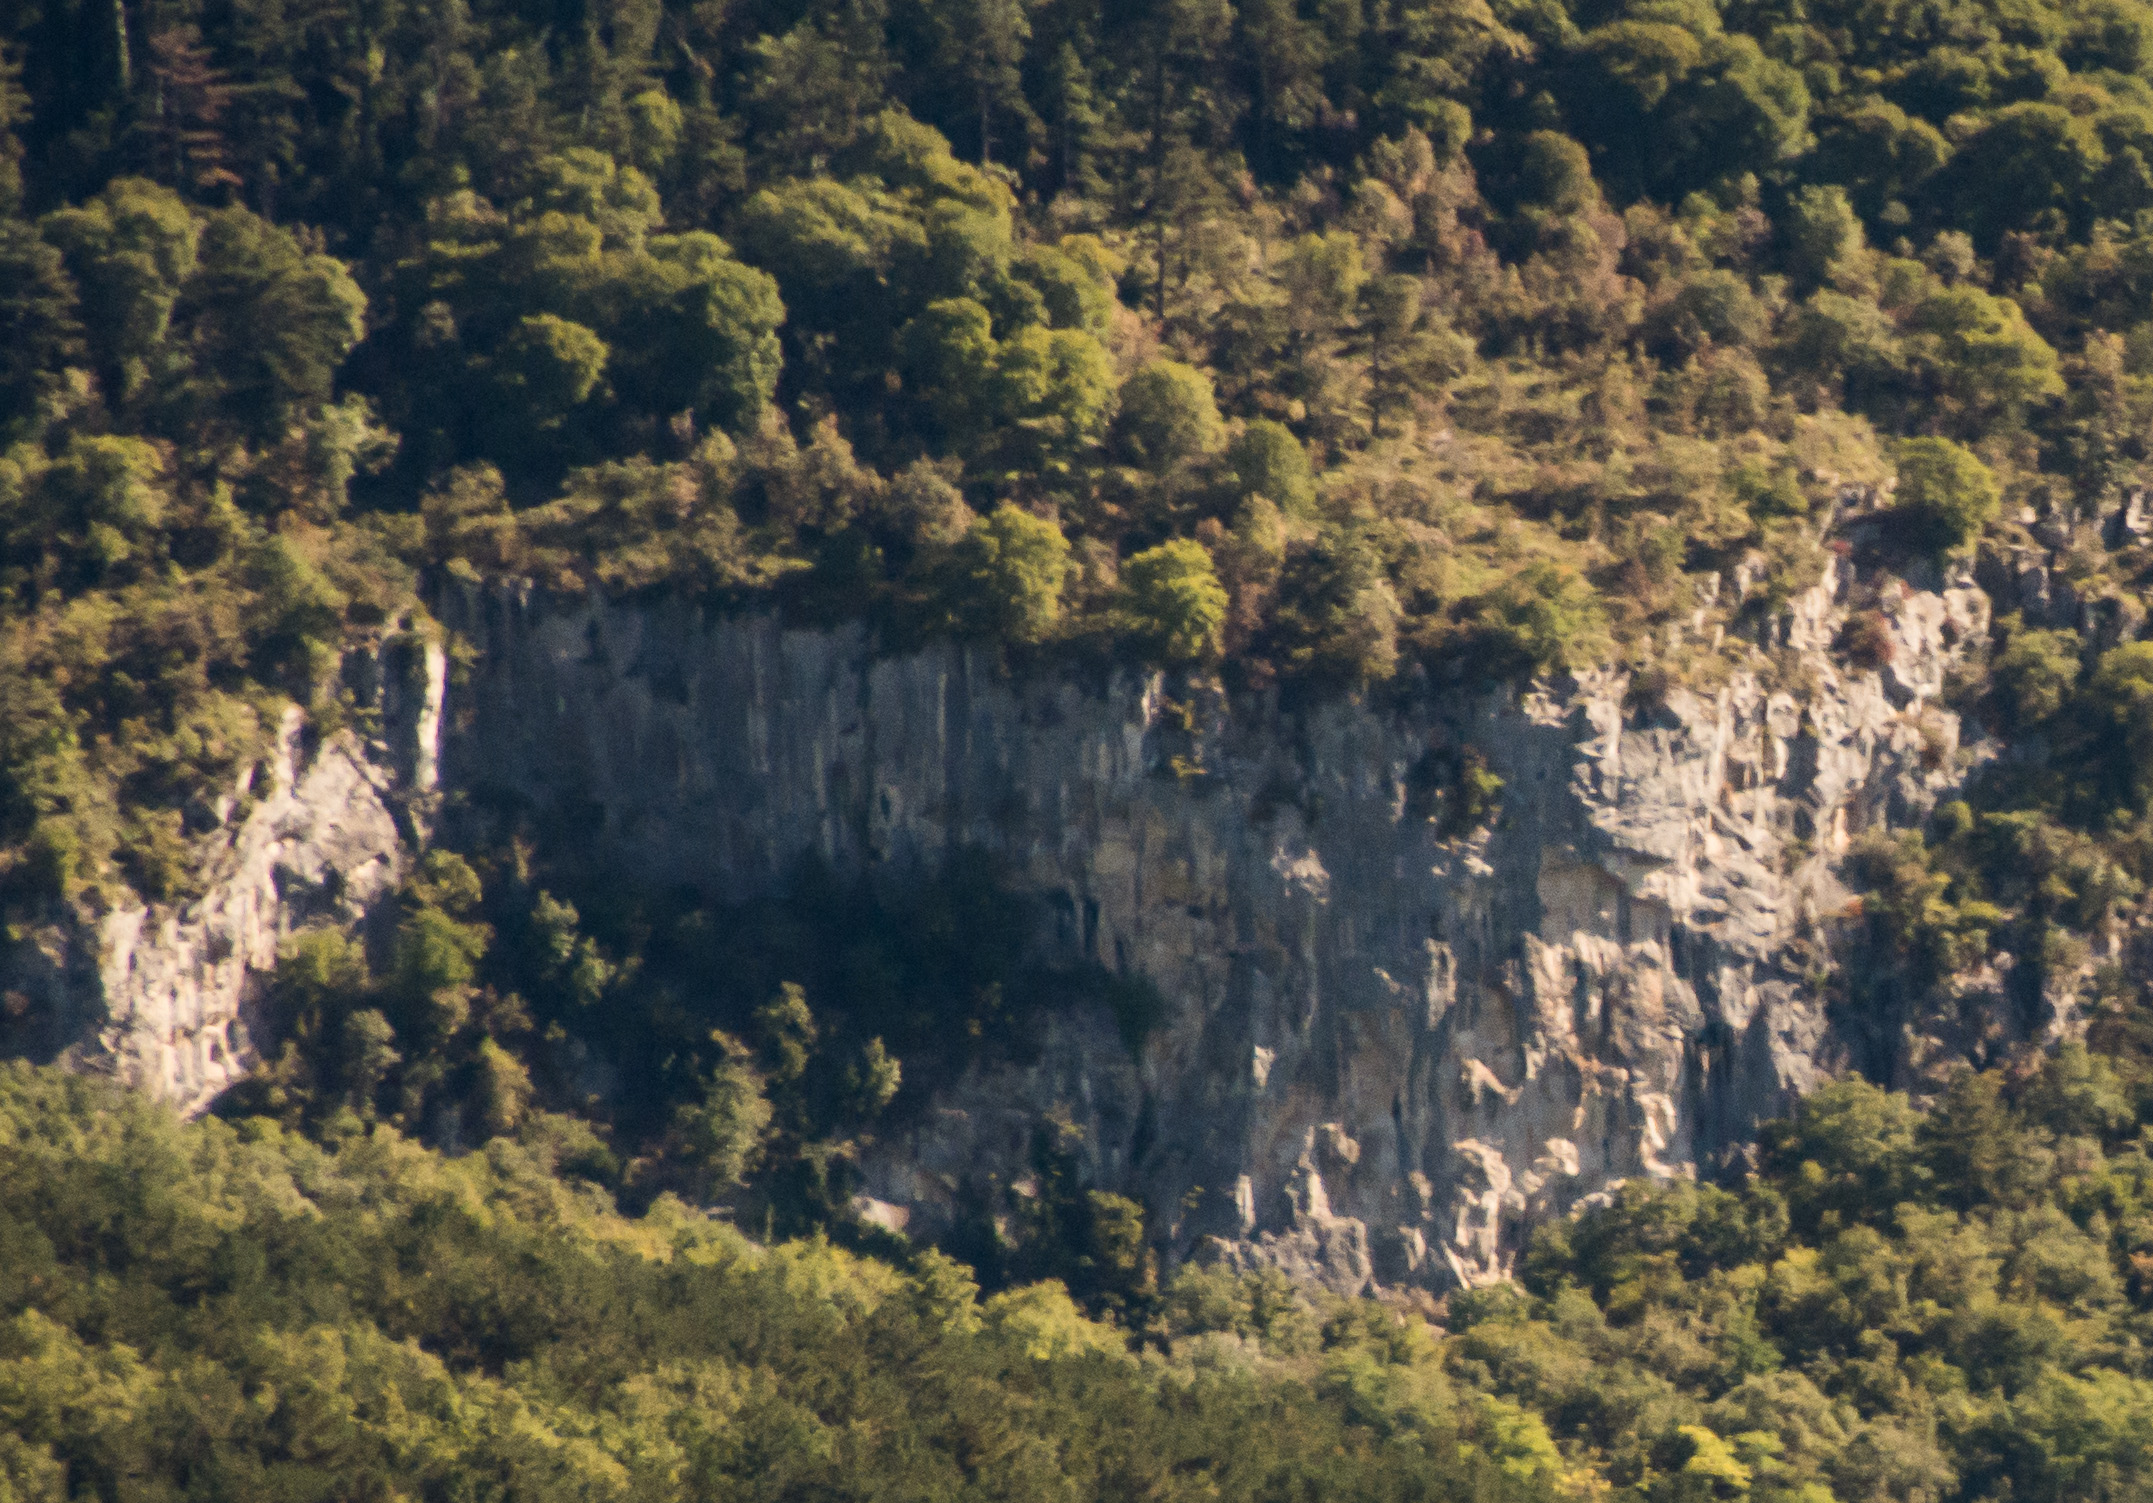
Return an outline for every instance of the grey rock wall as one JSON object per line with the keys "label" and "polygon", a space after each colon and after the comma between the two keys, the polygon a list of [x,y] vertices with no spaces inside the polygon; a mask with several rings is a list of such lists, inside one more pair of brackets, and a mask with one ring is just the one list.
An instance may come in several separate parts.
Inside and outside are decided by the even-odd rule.
{"label": "grey rock wall", "polygon": [[[720,899],[766,892],[811,854],[840,872],[901,881],[966,846],[988,850],[1045,916],[1038,942],[1050,957],[1148,978],[1166,1005],[1134,1055],[1104,1013],[1061,1012],[1032,1060],[982,1063],[868,1150],[862,1211],[926,1236],[1024,1194],[1042,1126],[1075,1148],[1092,1183],[1139,1197],[1168,1256],[1276,1266],[1338,1288],[1487,1281],[1509,1271],[1528,1227],[1635,1176],[1711,1173],[1797,1095],[1853,1065],[1905,1080],[2059,1023],[2018,1017],[1997,986],[1950,997],[1949,1016],[1846,1017],[1819,982],[1847,953],[1837,858],[1863,829],[1918,820],[1973,760],[1941,695],[1959,646],[1986,632],[1988,597],[1961,581],[1929,590],[1832,575],[1768,627],[1776,668],[1640,708],[1609,675],[1387,708],[1337,702],[1295,712],[1151,674],[1008,676],[993,657],[955,645],[882,656],[861,630],[800,631],[669,602],[633,604],[458,587],[436,609],[472,651],[452,684],[442,651],[414,635],[346,660],[360,723],[311,749],[295,715],[252,785],[212,811],[201,900],[57,924],[15,948],[0,978],[0,1048],[110,1072],[198,1110],[251,1063],[250,1003],[283,938],[310,922],[354,923],[392,884],[444,798],[469,810],[518,803],[581,833],[627,881],[694,883]],[[1504,781],[1492,818],[1466,830],[1441,816],[1440,784],[1472,752]],[[1852,671],[1829,648],[1855,599],[1882,612],[1892,647],[1881,671]]]}
{"label": "grey rock wall", "polygon": [[204,879],[202,897],[182,905],[126,905],[108,913],[78,915],[41,927],[0,957],[0,1051],[109,1075],[198,1113],[257,1059],[249,1024],[252,1003],[285,938],[315,923],[354,925],[400,875],[433,782],[447,660],[438,646],[416,636],[353,652],[344,665],[368,730],[342,729],[313,745],[298,710],[287,711],[269,754],[213,805],[193,812]]}
{"label": "grey rock wall", "polygon": [[[681,602],[634,605],[470,589],[441,602],[442,619],[475,649],[468,680],[452,692],[443,781],[483,804],[507,800],[572,820],[626,876],[739,897],[768,889],[809,853],[842,872],[902,876],[965,846],[987,849],[1052,918],[1043,944],[1156,984],[1166,1015],[1133,1058],[1105,1017],[1064,1015],[1035,1062],[983,1065],[867,1156],[867,1212],[930,1234],[985,1198],[1024,1192],[1033,1133],[1053,1121],[1100,1186],[1139,1196],[1169,1254],[1278,1265],[1347,1290],[1377,1280],[1438,1286],[1503,1277],[1528,1226],[1635,1175],[1697,1174],[1740,1152],[1756,1123],[1850,1063],[1912,1069],[1957,1047],[1922,1018],[1841,1020],[1819,990],[1846,900],[1834,861],[1862,829],[1917,819],[1965,774],[1956,718],[1938,702],[1958,644],[1986,632],[1987,596],[1963,584],[1924,592],[1889,581],[1877,601],[1894,644],[1883,671],[1850,671],[1828,651],[1853,587],[1835,574],[1773,623],[1781,687],[1748,674],[1639,712],[1610,676],[1390,711],[1340,703],[1291,714],[1147,675],[1011,680],[990,657],[952,645],[881,657],[861,630],[787,631],[769,621],[710,617]],[[1505,784],[1493,822],[1458,834],[1430,816],[1426,772],[1475,749]]]}

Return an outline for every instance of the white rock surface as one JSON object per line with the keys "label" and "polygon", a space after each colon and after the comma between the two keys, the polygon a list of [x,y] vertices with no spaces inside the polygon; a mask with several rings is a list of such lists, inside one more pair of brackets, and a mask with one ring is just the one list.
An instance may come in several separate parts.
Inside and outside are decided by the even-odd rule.
{"label": "white rock surface", "polygon": [[381,734],[366,740],[343,729],[310,751],[299,711],[287,711],[272,751],[219,806],[220,824],[197,848],[208,878],[202,897],[184,905],[133,906],[46,926],[10,952],[0,985],[18,1022],[5,1041],[10,1051],[111,1075],[197,1113],[256,1060],[247,1020],[256,989],[292,932],[314,924],[354,925],[395,881],[407,856],[412,795],[428,788],[438,739],[446,658],[436,645],[392,640],[385,652],[394,669],[384,681],[371,655],[358,665],[363,704],[373,708]]}

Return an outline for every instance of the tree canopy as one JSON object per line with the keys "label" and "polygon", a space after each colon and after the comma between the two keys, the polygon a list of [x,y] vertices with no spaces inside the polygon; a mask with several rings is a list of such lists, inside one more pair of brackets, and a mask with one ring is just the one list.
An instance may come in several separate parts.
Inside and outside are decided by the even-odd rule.
{"label": "tree canopy", "polygon": [[[0,21],[0,685],[24,711],[0,751],[0,883],[14,912],[104,887],[181,892],[187,805],[222,798],[287,702],[333,717],[339,645],[423,616],[444,571],[527,578],[549,588],[692,589],[733,608],[866,615],[894,641],[954,630],[1035,661],[1075,652],[1216,674],[1228,688],[1381,694],[1601,663],[1677,678],[1738,660],[1789,582],[1812,576],[1849,506],[1890,509],[1906,547],[1956,557],[2029,546],[2041,519],[2118,506],[2145,466],[2153,277],[2153,31],[2137,1],[1967,5],[1409,4],[1367,10],[1247,0],[1115,9],[1087,1],[545,6],[514,0],[297,12],[187,0],[39,0]],[[2090,587],[2128,593],[2120,563]]]}

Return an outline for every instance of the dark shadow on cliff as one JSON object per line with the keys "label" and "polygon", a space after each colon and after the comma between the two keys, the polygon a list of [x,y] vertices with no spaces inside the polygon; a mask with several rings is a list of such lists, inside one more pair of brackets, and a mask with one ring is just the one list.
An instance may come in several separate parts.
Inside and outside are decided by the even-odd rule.
{"label": "dark shadow on cliff", "polygon": [[1046,1021],[1073,1008],[1108,1012],[1133,1050],[1164,1013],[1156,988],[1083,959],[1082,916],[1011,890],[991,859],[968,849],[901,884],[843,880],[809,860],[767,897],[727,904],[691,887],[643,888],[595,861],[590,843],[515,834],[463,852],[432,851],[361,941],[323,931],[293,947],[259,1010],[264,1066],[219,1104],[224,1116],[271,1116],[331,1136],[385,1122],[455,1152],[501,1136],[545,1136],[559,1159],[636,1207],[665,1192],[732,1207],[750,1229],[781,1235],[852,1228],[853,1163],[875,1136],[902,1130],[972,1066],[1036,1061]]}

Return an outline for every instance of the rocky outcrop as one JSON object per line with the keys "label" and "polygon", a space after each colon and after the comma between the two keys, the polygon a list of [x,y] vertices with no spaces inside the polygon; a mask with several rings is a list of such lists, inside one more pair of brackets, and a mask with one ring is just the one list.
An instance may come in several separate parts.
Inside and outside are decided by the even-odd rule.
{"label": "rocky outcrop", "polygon": [[8,950],[0,977],[0,1050],[116,1077],[198,1112],[247,1071],[256,1059],[248,1021],[255,992],[291,932],[316,923],[356,924],[399,875],[432,785],[447,661],[438,646],[415,636],[353,651],[344,665],[364,730],[347,728],[314,742],[298,710],[287,711],[268,755],[248,768],[227,795],[190,813],[201,834],[202,895],[185,905],[131,905],[44,926]]}
{"label": "rocky outcrop", "polygon": [[[1438,1286],[1506,1274],[1526,1227],[1634,1175],[1698,1174],[1739,1153],[1759,1121],[1851,1062],[1887,1076],[1940,1054],[1922,1018],[1844,1020],[1827,1001],[1843,892],[1834,860],[1863,829],[1915,820],[1966,772],[1956,719],[1939,701],[1958,644],[1986,631],[1987,597],[1962,580],[1929,591],[1833,573],[1770,626],[1776,677],[1749,671],[1639,707],[1620,678],[1596,675],[1498,696],[1289,710],[1150,675],[1008,677],[990,657],[952,645],[885,657],[860,629],[812,632],[705,614],[682,602],[634,605],[471,589],[439,607],[472,648],[470,681],[455,693],[442,777],[480,808],[506,803],[565,822],[638,881],[695,883],[721,898],[766,891],[807,855],[840,871],[902,878],[965,846],[991,852],[1013,884],[1039,899],[1045,951],[1148,979],[1165,1001],[1160,1019],[1133,1054],[1103,1015],[1059,1018],[1036,1061],[983,1064],[873,1150],[863,1168],[873,1215],[927,1234],[1025,1187],[1035,1133],[1050,1122],[1096,1184],[1140,1197],[1168,1254],[1276,1264],[1347,1291],[1377,1280]],[[1869,618],[1861,669],[1830,651],[1854,605]],[[1486,812],[1464,799],[1461,770],[1482,761],[1502,787]]]}
{"label": "rocky outcrop", "polygon": [[[1434,1288],[1504,1276],[1528,1227],[1635,1176],[1704,1174],[1737,1160],[1759,1121],[1850,1066],[1902,1081],[1966,1056],[1974,1016],[1985,1048],[2041,1030],[2003,999],[1956,997],[1941,1016],[1854,1017],[1831,1001],[1848,934],[1836,860],[1862,830],[1916,821],[1976,758],[1941,698],[1960,645],[1986,633],[1988,597],[1961,578],[1924,589],[1835,570],[1763,628],[1770,667],[1655,694],[1608,674],[1475,697],[1427,687],[1382,704],[1338,702],[1296,709],[1154,674],[1008,673],[993,656],[952,644],[884,655],[861,628],[812,631],[706,613],[681,600],[631,603],[456,586],[436,611],[470,651],[453,687],[440,650],[411,635],[347,660],[355,723],[311,750],[295,716],[251,786],[211,813],[206,895],[185,907],[123,910],[18,945],[4,987],[15,1049],[115,1073],[197,1109],[248,1063],[250,995],[286,934],[310,921],[356,922],[434,817],[481,819],[506,805],[592,847],[629,881],[695,884],[717,899],[768,892],[810,856],[841,872],[901,882],[964,848],[986,851],[1037,907],[1041,958],[1144,978],[1162,1005],[1134,1050],[1104,1008],[1056,1013],[1032,1057],[980,1062],[872,1146],[863,1163],[863,1215],[926,1236],[1022,1200],[1044,1130],[1094,1185],[1139,1197],[1168,1256],[1273,1266],[1350,1293],[1374,1281]],[[1859,610],[1862,668],[1834,648]]]}

